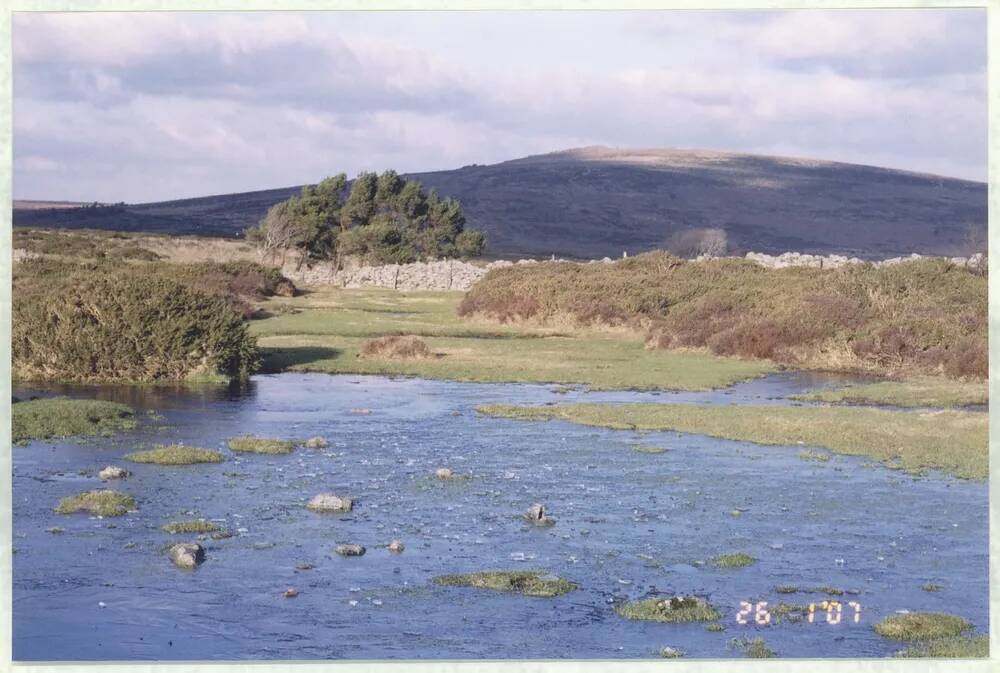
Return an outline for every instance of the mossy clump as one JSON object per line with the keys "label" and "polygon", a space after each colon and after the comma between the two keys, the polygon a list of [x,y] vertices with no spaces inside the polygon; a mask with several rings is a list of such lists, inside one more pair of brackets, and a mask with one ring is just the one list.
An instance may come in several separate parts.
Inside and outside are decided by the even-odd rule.
{"label": "mossy clump", "polygon": [[706,625],[705,629],[710,632],[721,632],[725,630],[724,626],[721,623],[715,622]]}
{"label": "mossy clump", "polygon": [[670,623],[678,623],[702,621],[714,621],[720,619],[720,613],[703,599],[696,597],[679,597],[661,598],[656,597],[637,601],[626,602],[616,606],[615,611],[622,617],[627,619],[651,621]]}
{"label": "mossy clump", "polygon": [[432,357],[432,353],[426,342],[417,336],[407,335],[391,335],[366,340],[361,349],[361,356],[365,358],[410,359],[424,359]]}
{"label": "mossy clump", "polygon": [[960,636],[941,638],[896,653],[895,657],[908,658],[946,658],[950,659],[989,658],[989,638],[986,634],[976,636]]}
{"label": "mossy clump", "polygon": [[680,658],[684,656],[684,652],[676,648],[667,646],[659,649],[658,653],[661,658]]}
{"label": "mossy clump", "polygon": [[186,465],[204,463],[217,463],[225,461],[223,454],[217,451],[180,445],[167,445],[148,450],[130,453],[123,457],[127,460],[138,463],[149,463],[163,465]]}
{"label": "mossy clump", "polygon": [[883,637],[901,641],[916,642],[930,641],[935,639],[958,636],[972,628],[972,624],[963,618],[958,616],[941,613],[931,613],[915,612],[888,616],[873,626],[875,631]]}
{"label": "mossy clump", "polygon": [[828,594],[826,595],[840,596],[845,594],[845,590],[836,587],[826,586],[821,586],[813,589],[814,592]]}
{"label": "mossy clump", "polygon": [[17,402],[12,405],[12,439],[15,443],[41,439],[61,438],[79,435],[109,435],[116,431],[127,430],[135,427],[134,412],[128,405],[102,400],[86,400],[58,397]]}
{"label": "mossy clump", "polygon": [[930,592],[939,592],[944,588],[943,585],[938,584],[934,583],[924,583],[921,588],[923,591]]}
{"label": "mossy clump", "polygon": [[791,594],[796,593],[800,591],[799,587],[794,585],[779,585],[774,588],[774,592],[781,594]]}
{"label": "mossy clump", "polygon": [[88,512],[102,517],[121,516],[136,508],[136,502],[132,496],[122,492],[107,490],[95,490],[82,493],[78,495],[62,498],[53,511],[62,514],[71,514],[79,512]]}
{"label": "mossy clump", "polygon": [[668,449],[662,447],[652,446],[638,445],[633,447],[636,452],[648,454],[659,454],[664,453],[668,451]]}
{"label": "mossy clump", "polygon": [[536,597],[552,597],[567,593],[575,589],[576,585],[568,580],[538,571],[485,571],[471,573],[439,576],[434,579],[435,584],[446,586],[466,586]]}
{"label": "mossy clump", "polygon": [[748,658],[773,658],[777,654],[767,646],[763,638],[755,638],[751,639],[745,638],[733,639],[730,644],[733,648],[741,649]]}
{"label": "mossy clump", "polygon": [[161,526],[161,530],[170,534],[193,533],[209,533],[217,531],[221,528],[218,525],[204,520],[192,520],[188,521],[173,522]]}
{"label": "mossy clump", "polygon": [[264,454],[286,454],[291,453],[294,449],[294,443],[290,441],[274,439],[260,438],[247,435],[228,439],[228,445],[231,450],[236,452],[240,452]]}
{"label": "mossy clump", "polygon": [[753,564],[756,559],[745,553],[733,553],[720,555],[712,559],[712,564],[717,567],[722,568],[739,568],[746,567]]}

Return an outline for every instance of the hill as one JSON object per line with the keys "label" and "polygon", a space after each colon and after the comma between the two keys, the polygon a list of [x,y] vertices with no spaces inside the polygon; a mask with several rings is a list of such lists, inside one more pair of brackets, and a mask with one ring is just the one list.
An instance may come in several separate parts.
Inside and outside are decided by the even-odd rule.
{"label": "hill", "polygon": [[[694,227],[723,227],[736,249],[775,253],[788,251],[880,257],[904,254],[969,254],[965,243],[971,228],[986,238],[986,183],[875,167],[813,160],[691,150],[623,150],[592,146],[493,164],[407,175],[464,203],[469,226],[486,231],[491,256],[521,256],[614,257],[660,247],[673,232]],[[77,208],[21,209],[15,201],[14,226],[77,227],[165,233],[233,236],[262,217],[269,206],[299,191],[299,186],[268,190],[154,203]]]}

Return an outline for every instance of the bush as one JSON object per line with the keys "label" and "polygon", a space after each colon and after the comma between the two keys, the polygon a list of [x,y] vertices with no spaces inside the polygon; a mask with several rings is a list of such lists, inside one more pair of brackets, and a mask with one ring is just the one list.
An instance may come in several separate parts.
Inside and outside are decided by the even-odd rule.
{"label": "bush", "polygon": [[77,267],[66,273],[54,273],[30,283],[15,284],[12,318],[13,375],[18,380],[55,380],[85,382],[145,382],[167,380],[215,380],[247,377],[258,365],[255,339],[250,335],[239,313],[233,310],[226,299],[201,293],[160,273],[150,273],[142,266],[117,270]]}
{"label": "bush", "polygon": [[859,263],[835,269],[797,268],[769,269],[748,260],[726,258],[690,263],[664,252],[652,252],[609,264],[542,263],[493,269],[466,294],[458,308],[460,316],[479,316],[503,322],[526,320],[563,322],[567,316],[579,324],[626,325],[646,330],[646,348],[702,348],[721,355],[768,359],[785,364],[888,374],[935,374],[966,379],[984,379],[988,376],[987,319],[987,278],[944,259],[924,259],[880,267]]}

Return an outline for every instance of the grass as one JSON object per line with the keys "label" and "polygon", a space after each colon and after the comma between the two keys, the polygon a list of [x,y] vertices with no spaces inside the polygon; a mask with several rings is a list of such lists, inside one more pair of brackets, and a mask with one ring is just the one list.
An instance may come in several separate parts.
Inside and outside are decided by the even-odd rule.
{"label": "grass", "polygon": [[109,435],[117,431],[135,428],[134,411],[126,405],[102,400],[84,400],[58,397],[18,402],[12,405],[12,439],[15,443],[41,439],[61,438],[82,435]]}
{"label": "grass", "polygon": [[919,474],[928,469],[938,469],[961,478],[984,479],[988,476],[987,414],[982,412],[948,411],[925,412],[884,410],[852,407],[793,407],[738,405],[715,406],[672,404],[576,404],[540,407],[505,405],[484,405],[477,408],[480,413],[523,420],[563,420],[592,426],[634,430],[671,430],[759,444],[792,446],[800,444],[826,448],[836,453],[871,457],[911,473]]}
{"label": "grass", "polygon": [[[399,375],[472,382],[527,382],[586,385],[596,389],[655,389],[712,390],[774,371],[771,363],[719,357],[697,352],[655,352],[644,349],[641,335],[570,327],[566,329],[499,325],[457,318],[456,309],[462,295],[456,292],[403,292],[380,289],[346,290],[320,287],[313,292],[293,298],[271,299],[264,308],[275,316],[250,323],[264,353],[263,371],[315,371],[333,373]],[[367,340],[388,335],[412,335],[422,338],[435,357],[414,359],[360,358]],[[297,313],[284,312],[292,307],[299,309]]]}
{"label": "grass", "polygon": [[107,517],[124,515],[130,510],[136,509],[136,502],[132,496],[121,492],[106,490],[95,490],[82,493],[78,495],[62,498],[54,509],[59,514],[71,514],[81,512],[88,512],[98,516]]}
{"label": "grass", "polygon": [[130,453],[123,457],[127,460],[138,463],[149,463],[161,465],[186,465],[204,463],[217,463],[225,461],[222,453],[206,449],[177,445],[159,446],[154,449]]}
{"label": "grass", "polygon": [[459,586],[480,588],[535,597],[552,597],[567,593],[575,589],[576,585],[569,581],[546,573],[535,571],[485,571],[465,574],[444,575],[435,578],[434,583],[443,586]]}
{"label": "grass", "polygon": [[944,589],[943,585],[932,583],[926,583],[922,585],[921,589],[926,592],[938,592]]}
{"label": "grass", "polygon": [[648,454],[660,454],[664,453],[668,451],[668,449],[662,447],[641,445],[633,446],[633,448],[636,452]]}
{"label": "grass", "polygon": [[742,568],[752,565],[756,559],[749,555],[744,553],[734,553],[732,554],[726,554],[718,556],[712,559],[713,565],[720,568]]}
{"label": "grass", "polygon": [[424,340],[419,337],[410,335],[390,335],[366,340],[361,349],[361,357],[370,358],[407,359],[418,359],[434,357]]}
{"label": "grass", "polygon": [[916,642],[929,641],[941,638],[958,636],[971,629],[972,625],[962,617],[941,613],[927,613],[915,612],[905,614],[888,616],[874,625],[875,631],[883,637],[901,641]]}
{"label": "grass", "polygon": [[228,439],[228,445],[230,449],[236,452],[240,452],[264,454],[286,454],[291,453],[294,449],[294,443],[290,441],[274,439],[260,438],[247,435]]}
{"label": "grass", "polygon": [[627,619],[661,622],[666,623],[681,623],[703,621],[713,622],[720,618],[720,613],[712,606],[703,600],[695,597],[677,597],[671,598],[655,597],[643,600],[622,603],[615,608],[617,614]]}
{"label": "grass", "polygon": [[731,647],[741,649],[748,658],[772,658],[776,656],[776,653],[768,647],[762,638],[756,638],[752,639],[744,638],[739,639],[733,639],[730,643]]}
{"label": "grass", "polygon": [[172,534],[203,533],[217,532],[221,528],[213,523],[202,520],[192,520],[190,521],[172,522],[161,527],[162,531]]}
{"label": "grass", "polygon": [[960,381],[932,378],[922,378],[903,381],[890,381],[820,390],[796,396],[796,399],[834,403],[844,403],[870,405],[887,405],[903,407],[929,407],[948,408],[988,404],[988,388],[986,382],[970,381]]}
{"label": "grass", "polygon": [[989,658],[989,638],[986,634],[977,636],[959,636],[942,638],[898,652],[895,656],[905,658],[947,658],[954,659],[977,658]]}

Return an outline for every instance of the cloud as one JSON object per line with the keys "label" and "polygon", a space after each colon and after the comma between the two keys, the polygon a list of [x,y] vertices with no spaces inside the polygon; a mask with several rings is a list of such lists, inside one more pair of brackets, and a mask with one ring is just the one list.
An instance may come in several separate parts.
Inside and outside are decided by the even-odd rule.
{"label": "cloud", "polygon": [[688,147],[805,156],[878,164],[984,179],[986,142],[985,22],[982,11],[887,10],[858,12],[808,11],[499,14],[361,13],[259,14],[187,13],[17,14],[14,21],[15,196],[136,202],[297,184],[335,172],[393,168],[403,171],[443,169],[592,144],[644,147]]}

